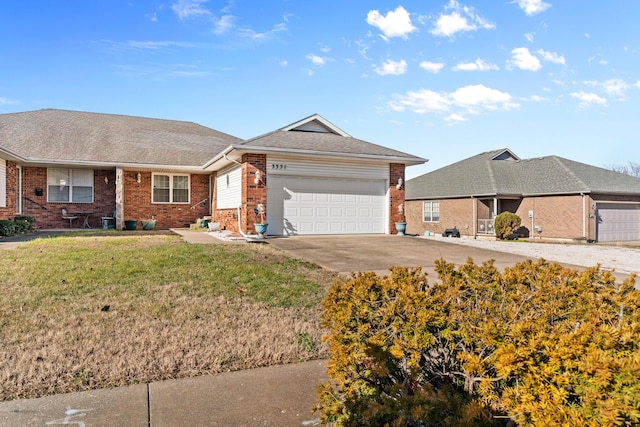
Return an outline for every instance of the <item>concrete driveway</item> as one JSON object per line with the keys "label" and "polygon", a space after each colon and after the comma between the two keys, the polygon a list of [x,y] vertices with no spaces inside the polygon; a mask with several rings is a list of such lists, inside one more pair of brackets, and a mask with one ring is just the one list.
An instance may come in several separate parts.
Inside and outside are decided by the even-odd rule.
{"label": "concrete driveway", "polygon": [[477,264],[494,259],[496,267],[500,270],[528,259],[524,256],[470,247],[415,237],[391,235],[347,235],[345,236],[298,236],[268,239],[269,244],[285,251],[291,256],[311,262],[330,270],[349,275],[352,271],[373,271],[380,275],[386,275],[390,266],[422,267],[432,281],[437,277],[434,268],[435,260],[442,258],[457,265],[466,263],[469,257]]}

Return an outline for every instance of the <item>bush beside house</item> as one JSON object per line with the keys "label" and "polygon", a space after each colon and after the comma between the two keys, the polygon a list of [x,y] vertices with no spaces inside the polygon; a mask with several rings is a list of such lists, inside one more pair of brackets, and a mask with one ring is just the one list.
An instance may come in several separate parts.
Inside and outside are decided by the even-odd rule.
{"label": "bush beside house", "polygon": [[0,220],[0,237],[9,237],[13,236],[17,234],[22,234],[31,232],[35,230],[35,218],[30,216],[17,216],[12,220]]}
{"label": "bush beside house", "polygon": [[498,239],[507,239],[516,232],[521,225],[521,218],[517,214],[510,212],[506,211],[497,215],[494,220],[495,234]]}
{"label": "bush beside house", "polygon": [[317,408],[324,422],[332,422],[339,426],[487,426],[515,424],[526,426],[569,425],[637,425],[640,421],[640,343],[637,338],[640,333],[640,291],[634,289],[635,276],[617,284],[611,274],[594,268],[579,272],[543,260],[522,262],[500,273],[490,261],[480,266],[471,261],[458,267],[439,259],[435,265],[440,283],[428,284],[426,275],[418,269],[395,267],[387,277],[380,277],[372,273],[354,274],[350,279],[334,283],[324,302],[323,325],[331,330],[327,338],[331,353],[328,369],[330,381],[319,387]]}

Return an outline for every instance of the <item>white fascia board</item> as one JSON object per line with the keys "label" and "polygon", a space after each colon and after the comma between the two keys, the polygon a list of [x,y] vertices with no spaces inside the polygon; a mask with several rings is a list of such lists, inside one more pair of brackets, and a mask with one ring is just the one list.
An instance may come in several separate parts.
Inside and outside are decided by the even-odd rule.
{"label": "white fascia board", "polygon": [[35,159],[30,158],[22,161],[23,165],[38,167],[69,167],[86,168],[107,169],[121,167],[126,170],[170,170],[197,173],[204,173],[204,169],[200,166],[168,165],[160,164],[132,163],[114,162],[85,161],[71,160]]}
{"label": "white fascia board", "polygon": [[238,158],[237,145],[230,145],[217,155],[203,165],[203,170],[210,171],[218,171],[226,167],[231,164],[238,163]]}
{"label": "white fascia board", "polygon": [[336,153],[324,151],[292,149],[288,148],[258,147],[254,146],[250,147],[239,146],[234,148],[240,152],[247,152],[265,154],[293,154],[301,156],[308,156],[330,158],[357,159],[361,159],[381,161],[385,163],[399,163],[411,166],[422,164],[428,162],[428,159],[413,157],[389,156],[365,154]]}
{"label": "white fascia board", "polygon": [[0,158],[14,162],[19,163],[25,162],[25,158],[14,152],[5,148],[0,148]]}

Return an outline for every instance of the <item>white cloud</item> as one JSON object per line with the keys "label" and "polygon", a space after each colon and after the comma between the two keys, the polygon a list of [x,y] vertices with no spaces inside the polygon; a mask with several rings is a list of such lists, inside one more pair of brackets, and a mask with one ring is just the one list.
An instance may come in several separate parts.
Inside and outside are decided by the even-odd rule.
{"label": "white cloud", "polygon": [[457,64],[454,68],[453,66],[453,71],[482,71],[499,70],[499,67],[494,64],[491,64],[486,62],[480,58],[477,58],[476,61],[468,63],[463,63]]}
{"label": "white cloud", "polygon": [[541,12],[542,12],[552,6],[546,2],[545,4],[542,0],[517,0],[518,5],[528,16],[532,16]]}
{"label": "white cloud", "polygon": [[214,21],[214,28],[213,32],[217,35],[223,34],[231,30],[234,26],[235,17],[231,15],[225,15],[220,18],[215,20]]}
{"label": "white cloud", "polygon": [[312,62],[313,65],[318,66],[320,67],[325,65],[326,63],[326,58],[317,55],[311,54],[309,54],[305,56],[308,59]]}
{"label": "white cloud", "polygon": [[571,97],[580,100],[579,107],[584,108],[588,107],[593,104],[606,106],[607,100],[601,97],[594,93],[587,93],[583,91],[579,92],[575,92],[570,94]]}
{"label": "white cloud", "polygon": [[420,114],[434,113],[440,115],[446,115],[445,119],[449,123],[466,120],[465,114],[479,114],[486,111],[509,110],[519,106],[513,99],[510,94],[479,84],[462,87],[450,93],[429,90],[411,91],[403,95],[396,94],[388,104],[391,109],[400,112],[408,110]]}
{"label": "white cloud", "polygon": [[0,105],[8,105],[15,104],[16,102],[4,97],[0,97]]}
{"label": "white cloud", "polygon": [[609,96],[613,96],[621,98],[624,98],[627,90],[634,86],[633,84],[630,84],[621,79],[610,79],[603,82],[593,81],[584,81],[583,83],[587,86],[592,87],[596,87],[601,89]]}
{"label": "white cloud", "polygon": [[401,75],[407,72],[407,63],[405,60],[395,61],[391,60],[387,60],[380,66],[375,68],[374,70],[377,74],[382,75]]}
{"label": "white cloud", "polygon": [[438,63],[426,61],[422,61],[419,65],[421,68],[428,72],[435,74],[439,73],[445,65],[444,63]]}
{"label": "white cloud", "polygon": [[450,108],[450,101],[447,93],[443,94],[428,90],[422,90],[418,91],[410,91],[405,95],[395,95],[395,100],[390,102],[389,105],[394,111],[402,111],[409,110],[421,114],[433,112],[447,112]]}
{"label": "white cloud", "polygon": [[438,36],[451,37],[459,32],[474,31],[481,29],[495,29],[495,24],[491,23],[476,13],[474,8],[466,6],[461,6],[456,0],[450,0],[449,4],[444,8],[447,10],[452,10],[449,14],[441,13],[436,21],[434,28],[430,31],[433,35]]}
{"label": "white cloud", "polygon": [[279,63],[279,65],[284,67],[288,66],[288,61],[286,60],[281,60]]}
{"label": "white cloud", "polygon": [[395,37],[401,37],[406,39],[409,34],[417,29],[412,25],[410,15],[402,6],[398,6],[394,11],[390,11],[384,16],[377,10],[372,10],[368,12],[366,22],[370,25],[376,27],[382,31],[384,40]]}
{"label": "white cloud", "polygon": [[524,70],[533,71],[537,71],[542,68],[540,61],[537,57],[531,54],[527,48],[522,47],[520,48],[516,48],[511,51],[512,59],[507,61],[507,68],[512,69],[510,68],[516,67]]}
{"label": "white cloud", "polygon": [[286,23],[282,22],[274,25],[270,30],[263,32],[258,32],[251,29],[240,29],[238,34],[242,37],[254,40],[255,41],[263,41],[268,40],[275,36],[279,32],[287,31]]}
{"label": "white cloud", "polygon": [[178,17],[182,20],[198,16],[205,15],[210,15],[211,12],[201,5],[205,3],[209,0],[178,0],[176,3],[172,4],[171,8]]}
{"label": "white cloud", "polygon": [[464,116],[460,114],[453,113],[444,118],[444,120],[450,124],[453,124],[469,120]]}
{"label": "white cloud", "polygon": [[126,42],[126,46],[130,48],[137,49],[154,50],[158,50],[167,47],[190,47],[194,46],[187,43],[168,41],[140,41],[130,40]]}
{"label": "white cloud", "polygon": [[561,56],[554,52],[550,52],[540,49],[536,52],[542,57],[542,59],[547,61],[564,65],[566,65],[565,58]]}
{"label": "white cloud", "polygon": [[534,95],[529,98],[529,99],[534,102],[540,102],[549,101],[549,99],[538,95]]}
{"label": "white cloud", "polygon": [[492,110],[503,109],[507,110],[517,106],[509,94],[498,90],[489,88],[481,84],[477,85],[473,85],[462,87],[449,95],[455,105],[466,108],[470,112],[475,113],[479,109]]}
{"label": "white cloud", "polygon": [[528,42],[533,42],[535,37],[535,33],[527,33],[524,35]]}
{"label": "white cloud", "polygon": [[615,96],[624,97],[625,95],[625,90],[629,89],[629,85],[624,81],[620,79],[610,79],[601,84],[606,93],[611,96]]}

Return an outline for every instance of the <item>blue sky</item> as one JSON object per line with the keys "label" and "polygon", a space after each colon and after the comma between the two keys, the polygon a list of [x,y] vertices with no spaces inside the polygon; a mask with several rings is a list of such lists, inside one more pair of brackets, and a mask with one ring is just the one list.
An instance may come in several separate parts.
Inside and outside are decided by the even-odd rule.
{"label": "blue sky", "polygon": [[54,108],[192,121],[245,139],[280,128],[317,112],[352,136],[430,159],[429,163],[406,170],[409,178],[485,151],[506,147],[522,158],[556,155],[598,166],[621,165],[640,161],[640,33],[640,1],[634,0],[590,1],[586,0],[442,1],[265,1],[167,0],[53,1],[7,0],[0,3],[0,113]]}

